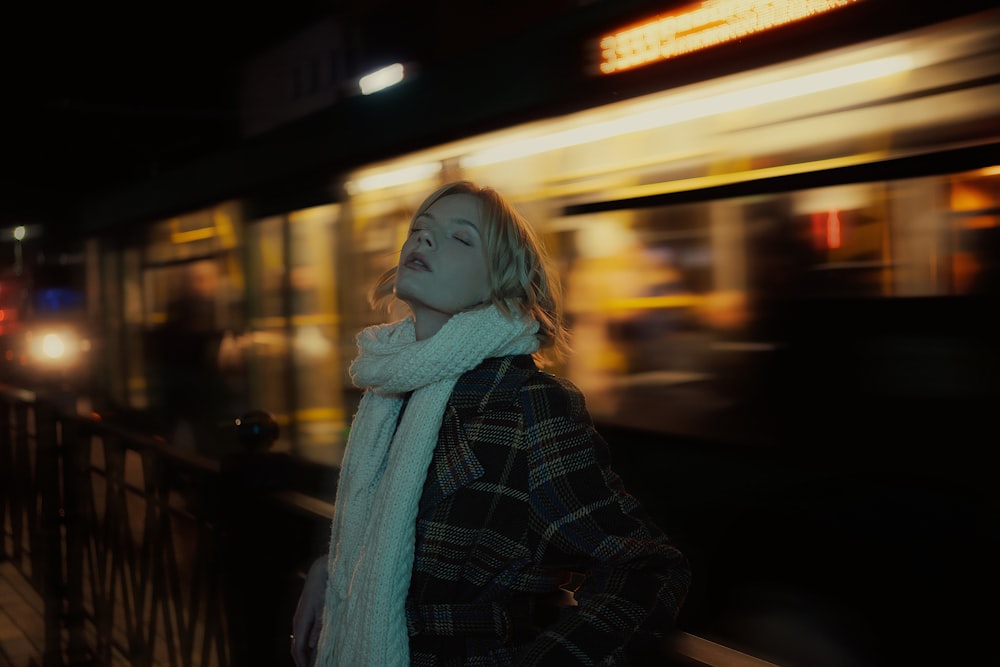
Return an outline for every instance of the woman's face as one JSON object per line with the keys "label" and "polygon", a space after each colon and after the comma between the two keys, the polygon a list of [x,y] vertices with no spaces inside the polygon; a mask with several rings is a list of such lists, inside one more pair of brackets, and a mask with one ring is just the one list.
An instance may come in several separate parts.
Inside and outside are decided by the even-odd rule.
{"label": "woman's face", "polygon": [[401,250],[394,286],[395,296],[409,305],[414,316],[417,339],[424,339],[436,333],[452,315],[487,300],[490,296],[488,269],[481,230],[480,202],[475,196],[467,194],[451,194],[439,199],[413,222],[409,235]]}

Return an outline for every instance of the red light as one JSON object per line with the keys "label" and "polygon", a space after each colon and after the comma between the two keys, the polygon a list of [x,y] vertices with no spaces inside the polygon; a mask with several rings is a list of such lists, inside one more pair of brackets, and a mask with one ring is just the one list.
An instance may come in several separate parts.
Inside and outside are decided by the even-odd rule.
{"label": "red light", "polygon": [[821,213],[813,213],[810,215],[811,231],[811,240],[813,248],[818,251],[826,248],[826,229],[825,216]]}
{"label": "red light", "polygon": [[832,209],[827,213],[826,228],[826,244],[829,249],[839,248],[841,245],[841,223],[839,217],[839,211],[836,209]]}
{"label": "red light", "polygon": [[826,250],[840,248],[842,244],[842,225],[840,219],[840,213],[838,209],[831,209],[824,213],[818,212],[810,214],[812,245],[817,250]]}

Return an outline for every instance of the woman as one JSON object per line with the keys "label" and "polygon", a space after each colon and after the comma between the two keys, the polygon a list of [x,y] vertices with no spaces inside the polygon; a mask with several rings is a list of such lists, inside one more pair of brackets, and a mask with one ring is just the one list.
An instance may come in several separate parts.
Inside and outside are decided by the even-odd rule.
{"label": "woman", "polygon": [[[407,305],[411,314],[401,321],[370,327],[358,336],[359,354],[351,368],[352,380],[366,391],[354,420],[341,471],[329,554],[311,567],[293,621],[292,652],[298,667],[320,666],[626,664],[628,656],[669,630],[686,594],[691,575],[685,558],[649,520],[609,468],[607,446],[593,428],[581,394],[572,384],[537,369],[543,353],[562,354],[567,344],[559,313],[559,294],[541,245],[528,223],[494,190],[463,181],[440,187],[419,206],[395,267],[378,280],[372,302],[380,305],[395,297]],[[564,588],[572,581],[581,582],[571,595]]]}

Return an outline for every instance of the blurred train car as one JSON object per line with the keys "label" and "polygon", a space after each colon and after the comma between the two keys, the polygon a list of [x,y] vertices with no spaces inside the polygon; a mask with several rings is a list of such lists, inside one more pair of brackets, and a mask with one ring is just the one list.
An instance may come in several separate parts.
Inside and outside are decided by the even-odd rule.
{"label": "blurred train car", "polygon": [[[995,292],[998,180],[998,18],[990,12],[916,30],[445,143],[328,175],[324,202],[310,191],[308,207],[278,210],[247,195],[143,225],[133,236],[96,240],[90,257],[112,350],[106,365],[110,395],[126,405],[142,405],[153,381],[134,333],[154,331],[182,296],[204,297],[202,325],[218,333],[218,364],[234,369],[242,403],[268,407],[289,425],[284,445],[303,455],[333,462],[353,399],[344,381],[356,331],[378,318],[366,304],[366,288],[391,262],[418,199],[443,180],[464,177],[497,186],[537,223],[562,271],[576,353],[563,371],[589,393],[593,415],[603,423],[745,445],[773,445],[787,415],[765,381],[804,320],[792,307],[831,312],[851,302],[877,301],[867,318],[959,301],[951,297]],[[984,389],[980,373],[934,378],[934,369],[909,377],[887,357],[868,390],[950,396]],[[860,330],[873,330],[873,322],[855,321]],[[843,368],[816,369],[817,377]]]}
{"label": "blurred train car", "polygon": [[[995,552],[993,473],[985,465],[1000,364],[994,315],[1000,255],[1000,14],[995,8],[874,36],[863,32],[748,68],[735,63],[707,78],[684,72],[658,88],[643,78],[643,91],[445,140],[401,142],[413,149],[363,161],[349,156],[321,171],[322,197],[311,190],[300,205],[283,205],[248,192],[190,211],[148,220],[133,237],[95,239],[91,249],[104,321],[104,388],[108,403],[156,411],[164,381],[151,340],[171,320],[171,303],[195,285],[207,347],[198,356],[218,384],[215,421],[249,408],[268,409],[283,427],[279,447],[309,461],[337,466],[358,395],[346,376],[358,330],[382,318],[367,306],[367,290],[394,261],[412,210],[440,182],[464,177],[499,188],[538,226],[564,279],[574,354],[559,371],[584,389],[592,415],[612,442],[624,475],[698,562],[703,590],[690,603],[690,624],[720,631],[720,608],[735,613],[727,632],[768,649],[770,637],[807,636],[812,646],[880,646],[810,664],[883,664],[881,651],[918,662],[920,647],[901,641],[917,632],[966,633],[952,650],[956,657],[986,629],[967,608],[986,590],[984,559]],[[734,611],[791,591],[813,593],[769,608],[804,606],[837,619],[820,631],[804,627],[803,615],[756,617]],[[595,58],[611,70],[642,50],[614,43],[653,29],[642,23],[591,35]],[[787,641],[775,652],[794,664]],[[853,639],[831,638],[831,626]]]}

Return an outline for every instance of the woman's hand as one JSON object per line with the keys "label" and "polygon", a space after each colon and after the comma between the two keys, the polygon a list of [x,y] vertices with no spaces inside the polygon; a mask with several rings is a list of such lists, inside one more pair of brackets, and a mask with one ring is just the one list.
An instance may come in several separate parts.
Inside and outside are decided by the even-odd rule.
{"label": "woman's hand", "polygon": [[327,556],[325,555],[315,560],[309,570],[293,617],[291,643],[291,651],[296,667],[310,667],[315,659],[315,650],[320,636],[327,580]]}

